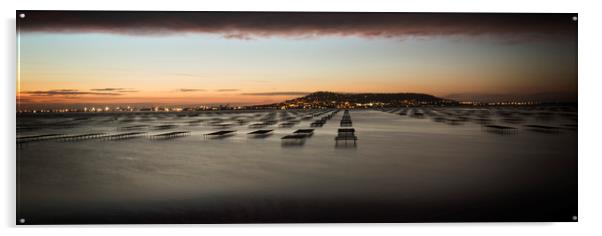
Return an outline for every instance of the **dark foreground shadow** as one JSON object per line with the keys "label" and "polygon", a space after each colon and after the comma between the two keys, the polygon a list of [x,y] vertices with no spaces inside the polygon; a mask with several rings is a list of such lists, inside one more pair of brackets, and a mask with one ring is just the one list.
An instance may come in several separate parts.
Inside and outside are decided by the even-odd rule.
{"label": "dark foreground shadow", "polygon": [[235,135],[233,132],[232,134],[216,135],[205,135],[205,139],[210,140],[218,140],[225,139],[231,137]]}

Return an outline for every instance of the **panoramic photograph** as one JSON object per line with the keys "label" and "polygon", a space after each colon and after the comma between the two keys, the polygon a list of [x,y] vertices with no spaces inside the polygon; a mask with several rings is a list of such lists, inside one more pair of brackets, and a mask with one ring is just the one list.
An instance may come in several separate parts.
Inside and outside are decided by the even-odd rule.
{"label": "panoramic photograph", "polygon": [[16,223],[21,225],[56,224],[150,224],[480,222],[577,222],[578,107],[577,14],[557,13],[264,12],[42,11],[16,11],[17,46],[16,131]]}

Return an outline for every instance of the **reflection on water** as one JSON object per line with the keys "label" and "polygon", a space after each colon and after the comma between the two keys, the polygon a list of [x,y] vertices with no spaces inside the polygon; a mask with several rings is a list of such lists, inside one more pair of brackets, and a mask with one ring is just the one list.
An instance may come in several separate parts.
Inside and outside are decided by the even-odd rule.
{"label": "reflection on water", "polygon": [[[576,111],[569,110],[499,108],[495,109],[428,109],[405,108],[401,109],[351,111],[352,126],[358,139],[356,146],[351,142],[335,142],[344,112],[338,113],[320,127],[315,125],[313,136],[288,141],[281,138],[297,130],[310,128],[310,124],[331,113],[320,111],[295,111],[181,114],[173,113],[69,115],[18,118],[18,137],[37,140],[19,143],[18,152],[18,217],[27,219],[27,224],[46,223],[206,223],[229,222],[388,222],[437,221],[570,221],[576,213],[577,153]],[[65,141],[55,137],[100,133],[112,135],[129,132],[147,132],[142,135],[116,140],[90,138]],[[275,129],[270,135],[256,137],[246,134],[258,129],[256,123],[261,123],[262,129]],[[159,140],[149,138],[155,135],[189,130],[185,135],[178,135]],[[224,130],[224,126],[237,132],[209,138],[205,134]],[[54,133],[58,136],[35,137]]]}
{"label": "reflection on water", "polygon": [[343,149],[346,148],[353,148],[353,149],[357,148],[357,143],[355,142],[336,142],[335,144],[335,148]]}

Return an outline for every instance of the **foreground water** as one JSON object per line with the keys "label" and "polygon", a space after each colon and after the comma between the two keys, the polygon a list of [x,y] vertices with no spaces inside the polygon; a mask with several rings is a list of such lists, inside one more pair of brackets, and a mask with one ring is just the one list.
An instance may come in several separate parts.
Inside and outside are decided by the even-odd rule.
{"label": "foreground water", "polygon": [[[343,112],[339,112],[322,127],[315,128],[314,135],[297,145],[283,145],[281,137],[301,128],[309,128],[309,123],[320,117],[304,120],[290,128],[279,128],[277,123],[262,129],[274,129],[274,134],[264,137],[252,137],[246,133],[257,129],[248,126],[273,113],[276,119],[289,116],[299,119],[315,111],[296,112],[248,112],[183,116],[176,113],[92,115],[34,117],[18,117],[18,137],[48,134],[125,133],[118,128],[147,125],[136,129],[146,133],[136,138],[116,140],[93,139],[64,141],[48,140],[22,144],[17,151],[18,197],[17,218],[25,220],[26,224],[69,223],[216,223],[239,222],[405,222],[428,221],[571,221],[577,214],[577,148],[576,113],[522,111],[510,117],[522,117],[518,120],[508,119],[505,112],[487,111],[490,123],[518,128],[511,132],[491,132],[477,121],[477,111],[465,114],[469,119],[454,123],[433,121],[435,116],[427,110],[424,120],[411,114],[425,111],[412,109],[403,117],[397,109],[389,112],[370,110],[351,110],[350,115],[358,138],[357,145],[335,145],[335,138]],[[209,138],[203,135],[218,130],[216,124],[231,124],[235,134],[221,138]],[[190,131],[189,135],[171,139],[153,139],[148,136],[173,131]],[[437,114],[463,114],[467,109],[438,109]],[[530,123],[559,128],[552,131],[527,128]],[[158,131],[156,125],[176,125]],[[235,119],[245,120],[236,124]]]}

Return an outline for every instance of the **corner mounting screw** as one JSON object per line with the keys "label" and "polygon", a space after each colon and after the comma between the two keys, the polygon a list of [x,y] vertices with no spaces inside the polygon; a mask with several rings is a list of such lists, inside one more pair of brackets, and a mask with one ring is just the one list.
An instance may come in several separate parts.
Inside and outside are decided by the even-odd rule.
{"label": "corner mounting screw", "polygon": [[23,218],[22,218],[18,220],[20,221],[19,222],[22,224],[26,222],[27,221]]}
{"label": "corner mounting screw", "polygon": [[21,13],[20,12],[19,17],[23,19],[24,18],[27,16],[23,13]]}
{"label": "corner mounting screw", "polygon": [[578,217],[577,219],[577,216],[573,216],[572,219],[572,220],[577,221]]}
{"label": "corner mounting screw", "polygon": [[572,19],[573,21],[577,21],[578,17],[577,16],[573,16]]}

